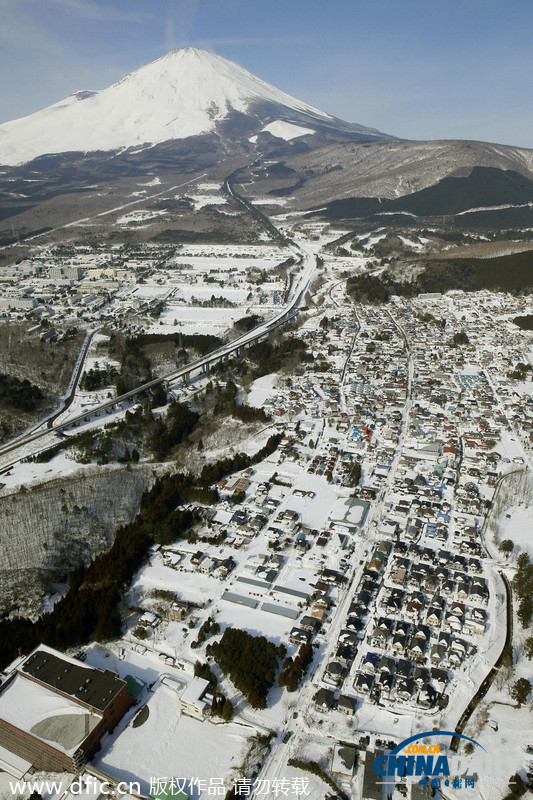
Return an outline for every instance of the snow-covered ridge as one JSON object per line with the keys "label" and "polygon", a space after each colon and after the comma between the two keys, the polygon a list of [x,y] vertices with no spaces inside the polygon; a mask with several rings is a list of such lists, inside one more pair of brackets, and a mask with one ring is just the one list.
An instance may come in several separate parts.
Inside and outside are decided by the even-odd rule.
{"label": "snow-covered ridge", "polygon": [[252,104],[267,101],[324,121],[332,121],[331,116],[282,92],[234,63],[207,51],[190,48],[176,50],[128,75],[108,88],[100,91],[78,91],[63,100],[29,116],[0,125],[0,163],[12,165],[28,161],[41,154],[74,151],[118,150],[146,143],[152,144],[212,132],[217,122],[224,119],[233,111],[246,112]]}

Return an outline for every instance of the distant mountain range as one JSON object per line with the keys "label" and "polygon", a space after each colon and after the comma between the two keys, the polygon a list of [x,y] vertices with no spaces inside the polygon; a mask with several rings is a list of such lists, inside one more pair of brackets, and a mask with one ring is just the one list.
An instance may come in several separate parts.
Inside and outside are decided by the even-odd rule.
{"label": "distant mountain range", "polygon": [[[306,210],[336,220],[399,213],[421,216],[462,214],[471,210],[500,206],[525,208],[520,217],[529,222],[533,200],[533,150],[479,142],[455,141],[405,141],[359,124],[344,122],[286,94],[230,61],[203,50],[188,48],[176,50],[130,74],[102,91],[80,91],[40,112],[0,125],[0,164],[4,165],[0,188],[0,200],[8,204],[2,217],[13,217],[23,207],[64,191],[82,191],[93,182],[110,183],[122,177],[161,174],[166,171],[222,175],[226,164],[228,173],[240,168],[244,194],[264,196],[295,210]],[[23,191],[17,194],[18,180]]]}

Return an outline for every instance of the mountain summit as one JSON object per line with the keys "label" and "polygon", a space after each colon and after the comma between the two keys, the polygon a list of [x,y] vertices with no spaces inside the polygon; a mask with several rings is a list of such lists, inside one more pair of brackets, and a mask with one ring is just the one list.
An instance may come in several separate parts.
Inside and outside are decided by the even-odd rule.
{"label": "mountain summit", "polygon": [[61,101],[29,116],[0,125],[0,163],[8,165],[23,163],[43,154],[77,152],[111,151],[148,147],[167,141],[211,134],[228,138],[243,136],[253,143],[257,141],[254,137],[267,133],[279,139],[288,140],[308,135],[323,134],[344,139],[373,141],[390,138],[375,130],[344,122],[288,95],[232,62],[205,50],[183,47],[133,72],[106,89],[99,91],[78,91]]}

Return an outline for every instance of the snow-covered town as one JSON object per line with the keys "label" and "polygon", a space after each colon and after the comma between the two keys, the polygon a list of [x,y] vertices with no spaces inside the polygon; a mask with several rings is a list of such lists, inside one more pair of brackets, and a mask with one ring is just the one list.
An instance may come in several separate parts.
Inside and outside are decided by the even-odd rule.
{"label": "snow-covered town", "polygon": [[[122,605],[123,637],[112,642],[100,641],[65,655],[41,644],[5,669],[0,697],[0,724],[37,743],[37,750],[10,751],[9,736],[2,732],[0,790],[6,791],[9,776],[22,777],[33,763],[40,777],[54,771],[45,756],[52,740],[64,763],[85,764],[83,780],[132,786],[131,796],[281,795],[380,798],[430,797],[430,788],[392,778],[376,784],[373,758],[426,731],[451,731],[475,739],[489,753],[506,752],[505,767],[496,774],[457,772],[486,798],[500,798],[513,772],[529,779],[531,710],[527,703],[512,706],[512,684],[531,675],[517,601],[511,588],[521,554],[531,558],[531,336],[512,321],[532,311],[530,301],[499,293],[435,293],[378,305],[355,303],[346,293],[345,268],[363,269],[365,260],[324,254],[321,286],[281,334],[282,341],[299,340],[306,355],[295,367],[241,382],[235,360],[167,381],[167,401],[197,406],[209,392],[235,391],[240,403],[264,411],[263,423],[230,429],[229,453],[248,457],[267,447],[266,456],[211,482],[209,500],[188,501],[175,512],[194,512],[194,525],[186,537],[151,547],[147,560],[136,573]],[[111,382],[95,389],[79,378],[92,370],[120,368],[108,351],[110,318],[134,333],[225,333],[245,314],[265,318],[287,299],[290,285],[303,269],[289,251],[266,244],[255,247],[187,247],[158,264],[155,253],[122,268],[110,268],[108,255],[92,268],[79,253],[64,266],[27,274],[30,298],[53,280],[68,283],[45,304],[54,331],[71,326],[76,316],[94,327],[68,407],[58,419],[66,426],[39,444],[47,459],[26,457],[36,446],[26,443],[2,456],[0,496],[85,469],[64,445],[69,436],[101,429],[105,421],[90,409],[116,396]],[[260,637],[279,649],[281,670],[271,675],[263,702],[255,701],[221,669],[217,640],[233,630]],[[83,728],[68,721],[84,713],[81,689],[70,690],[63,724],[52,709],[51,687],[57,687],[64,659],[66,681],[124,682],[132,701],[106,726],[107,705]],[[229,449],[221,439],[226,421],[208,440],[192,445],[190,464],[211,464]],[[105,425],[129,418],[144,402],[135,396],[106,410]],[[305,246],[316,252],[334,236],[309,225]],[[20,307],[5,301],[10,316],[27,317],[45,306]],[[106,293],[106,303],[85,302],[95,284]],[[452,780],[441,789],[444,799],[462,796]],[[36,659],[53,674],[35,682]],[[24,691],[32,693],[31,712],[21,713]],[[47,797],[74,797],[66,784]],[[98,728],[98,744],[87,747],[86,733]],[[152,463],[149,457],[137,454],[138,467]],[[208,318],[201,298],[211,298]],[[79,302],[87,312],[71,314]],[[453,751],[466,752],[458,738]]]}
{"label": "snow-covered town", "polygon": [[531,2],[506,3],[245,3],[232,0],[1,0],[4,79],[0,96],[0,800],[211,800],[525,800],[533,788],[533,188]]}

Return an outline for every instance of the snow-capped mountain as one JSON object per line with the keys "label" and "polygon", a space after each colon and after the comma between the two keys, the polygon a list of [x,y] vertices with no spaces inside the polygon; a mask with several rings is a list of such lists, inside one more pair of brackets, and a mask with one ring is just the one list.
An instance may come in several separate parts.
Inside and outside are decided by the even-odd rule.
{"label": "snow-capped mountain", "polygon": [[[384,201],[389,214],[400,208],[416,214],[461,213],[465,208],[504,205],[522,206],[533,202],[533,151],[490,143],[455,141],[418,142],[401,140],[360,125],[344,122],[275,88],[234,63],[204,50],[185,48],[171,52],[101,91],[80,91],[35,114],[0,125],[0,164],[4,166],[0,198],[6,204],[5,219],[17,217],[31,231],[62,219],[61,201],[53,215],[40,202],[73,193],[88,192],[95,207],[107,193],[117,191],[117,181],[156,176],[179,184],[185,174],[223,180],[237,171],[244,195],[283,199],[285,205],[299,211],[326,207],[326,214],[337,216],[374,213],[377,201]],[[22,212],[32,217],[26,224]]]}
{"label": "snow-capped mountain", "polygon": [[[100,91],[80,91],[55,104],[29,116],[0,125],[0,163],[7,165],[21,164],[41,155],[70,152],[121,151],[130,148],[140,149],[164,142],[215,133],[230,140],[235,135],[254,145],[268,134],[279,139],[287,140],[320,133],[341,134],[343,139],[375,141],[390,138],[372,129],[346,123],[288,95],[256,77],[236,64],[204,50],[186,48],[176,50],[128,75],[108,88]],[[238,123],[232,131],[231,121]]]}

